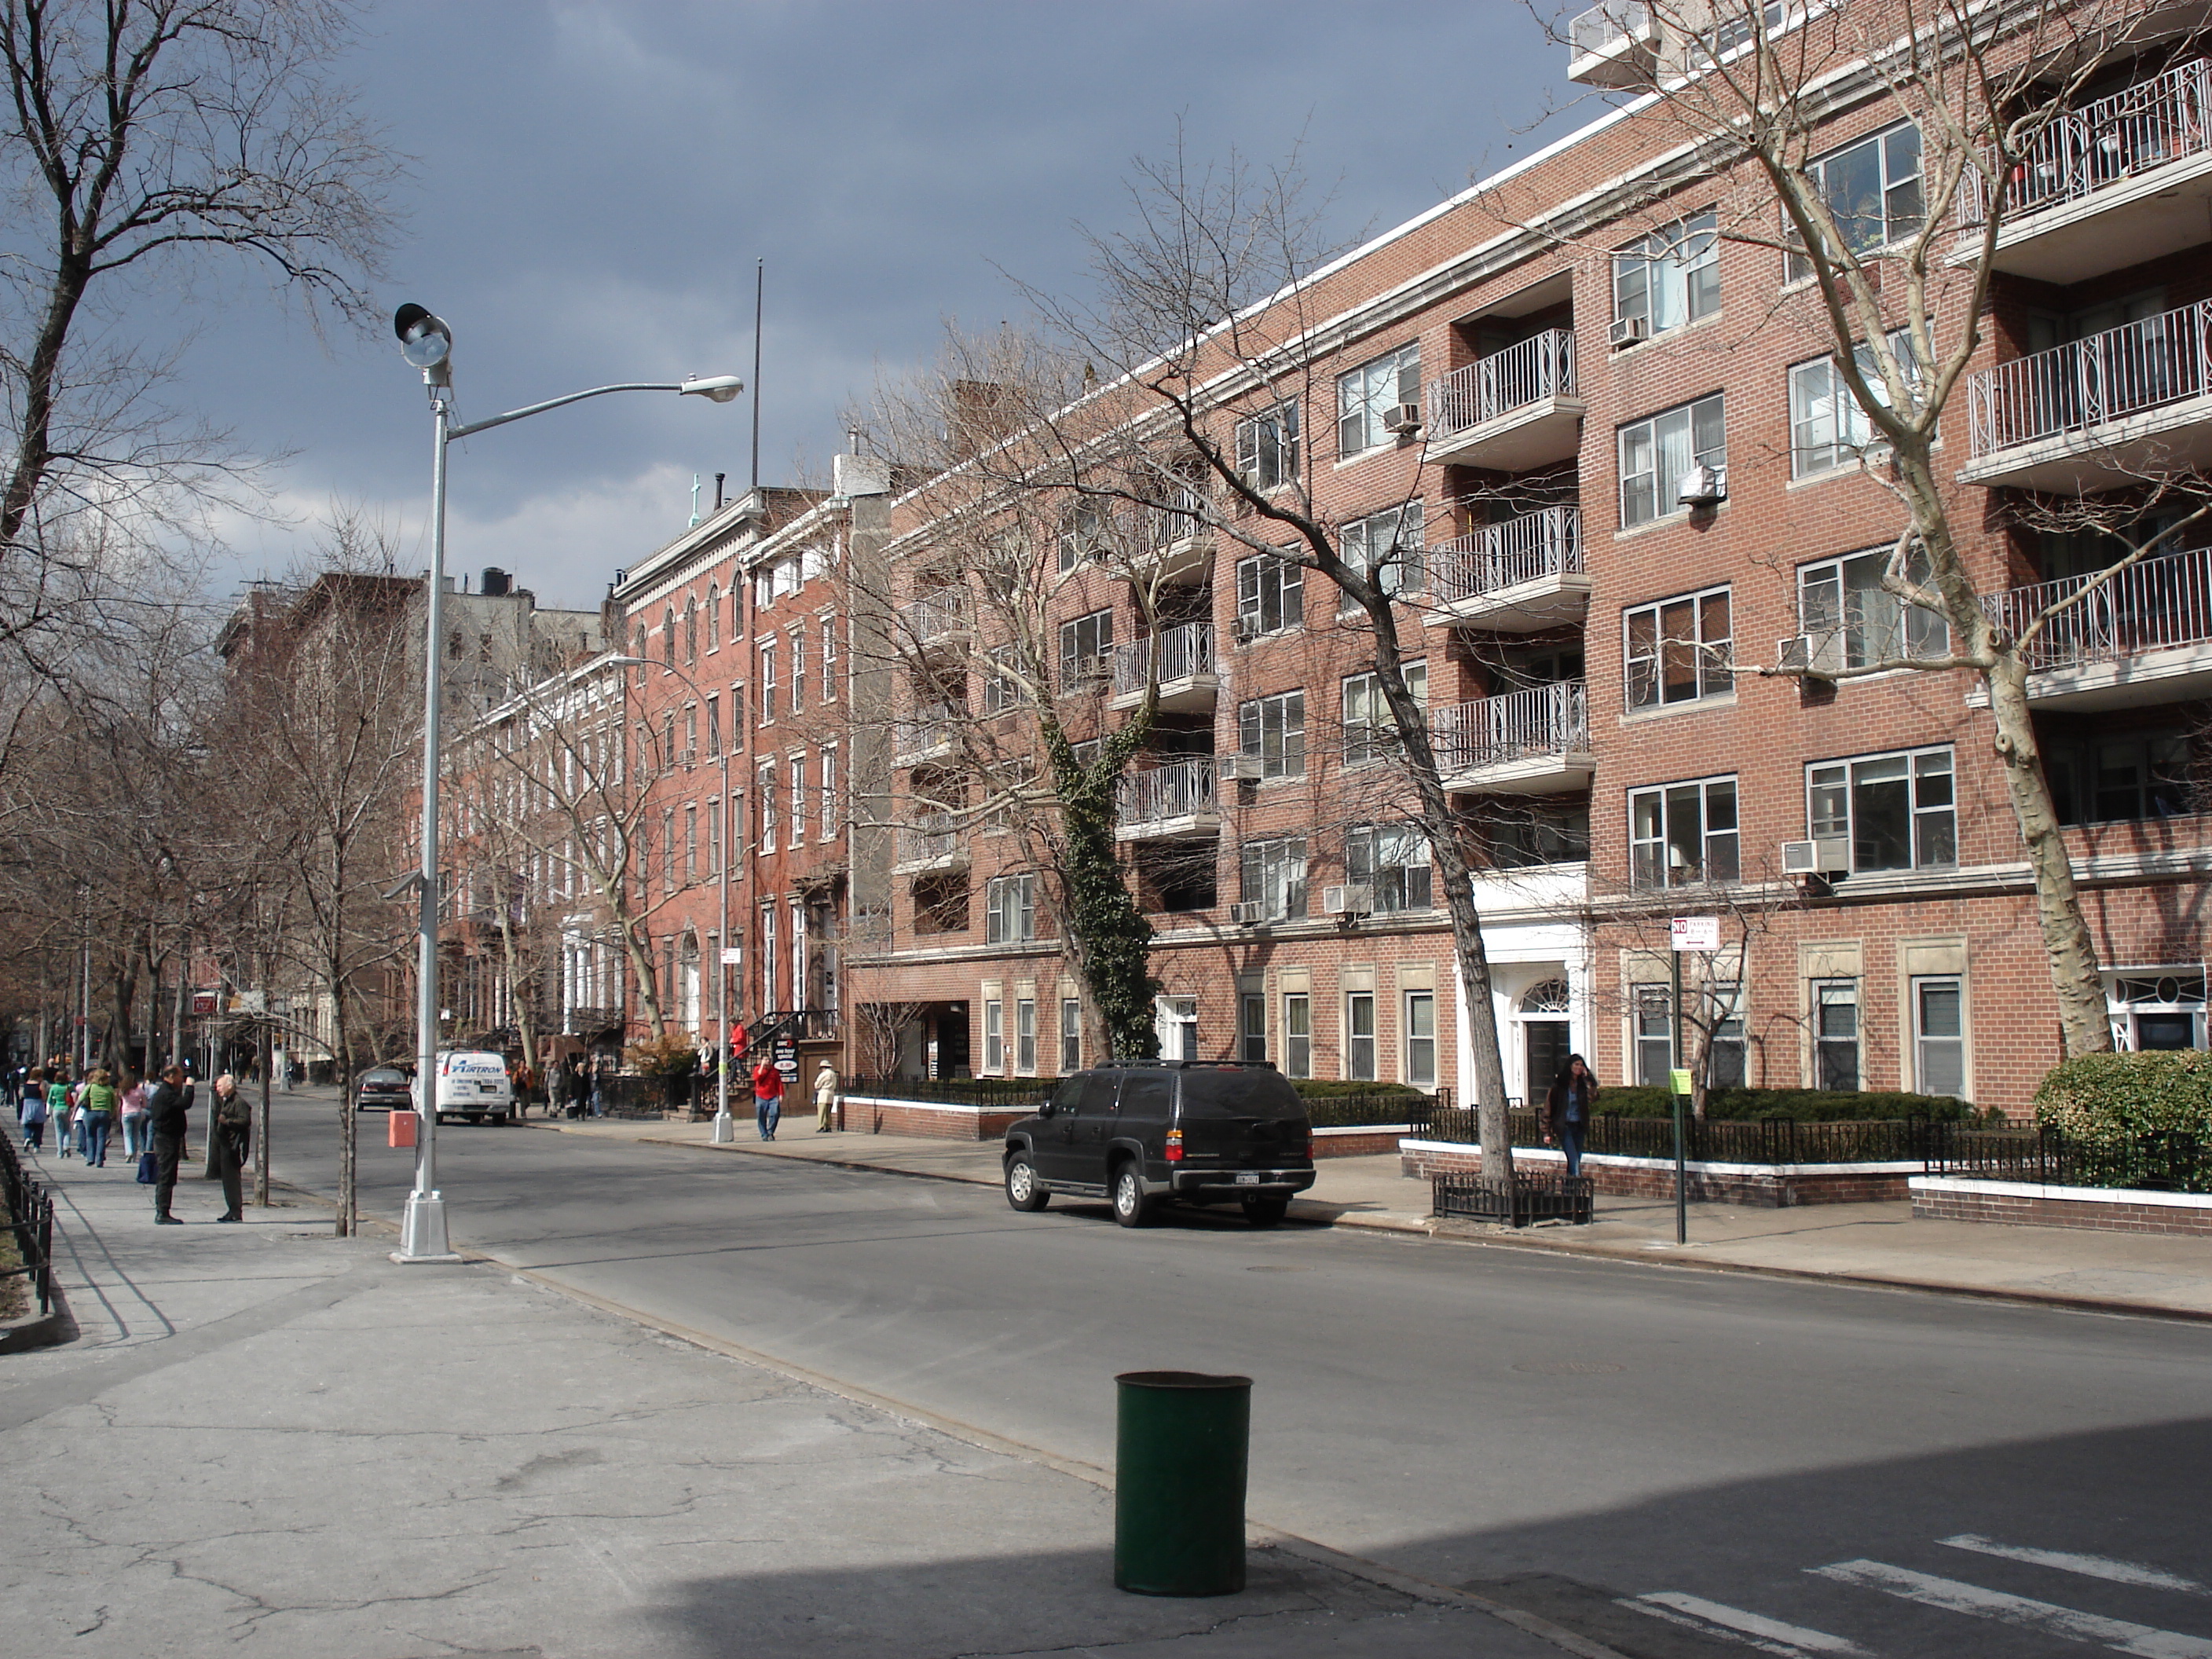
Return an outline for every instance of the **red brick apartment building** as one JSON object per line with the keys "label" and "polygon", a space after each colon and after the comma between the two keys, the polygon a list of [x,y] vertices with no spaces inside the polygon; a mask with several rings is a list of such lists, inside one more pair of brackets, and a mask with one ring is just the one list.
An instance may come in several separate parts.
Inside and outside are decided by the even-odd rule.
{"label": "red brick apartment building", "polygon": [[[1758,179],[1698,165],[1665,100],[1646,95],[1318,270],[1297,289],[1306,392],[1287,402],[1221,366],[1218,440],[1261,489],[1304,488],[1348,549],[1419,548],[1403,565],[1404,635],[1455,807],[1480,823],[1491,863],[1475,878],[1511,1095],[1534,1096],[1571,1049],[1611,1080],[1658,1079],[1668,1060],[1668,916],[1717,915],[1723,947],[1691,969],[1721,1010],[1705,1061],[1712,1082],[1950,1092],[2016,1111],[2059,1053],[2055,1003],[2018,835],[1971,673],[1850,670],[1948,651],[1943,625],[1877,585],[1904,519],[1831,359],[1833,337],[1783,248],[1741,240]],[[719,860],[737,857],[744,1013],[827,1007],[848,1070],[1050,1076],[1097,1054],[1096,1028],[1055,925],[1051,878],[991,815],[957,811],[958,726],[1009,711],[976,635],[977,574],[958,565],[940,478],[890,495],[853,469],[831,497],[748,495],[631,571],[615,588],[645,721],[695,762],[665,777],[653,879],[670,884],[654,931],[686,1029],[712,1030],[693,981],[714,955]],[[1327,583],[1228,534],[1234,501],[1194,481],[1189,500],[1143,521],[1135,584],[1076,555],[1045,568],[1060,668],[1048,695],[1077,738],[1108,732],[1157,684],[1160,714],[1121,792],[1117,836],[1149,916],[1167,1054],[1266,1057],[1295,1074],[1468,1086],[1466,1013],[1426,847],[1392,777],[1390,720],[1366,677],[1370,647]],[[2076,84],[2045,149],[2015,175],[1979,353],[1942,430],[1952,520],[1990,605],[2029,616],[2100,567],[2079,538],[2022,527],[2021,495],[2138,501],[2143,469],[2194,467],[2212,448],[2212,71],[2200,42],[2148,14]],[[2212,531],[2123,574],[2043,635],[2028,690],[2122,1044],[2205,1047],[2203,900],[2212,851],[2191,784],[2212,683]],[[1918,132],[1871,73],[1832,75],[1816,155],[1869,246],[1908,236],[1922,210]],[[1574,77],[1616,86],[1679,46],[1642,6],[1616,3],[1576,27]],[[856,663],[849,561],[888,572],[886,617],[919,653],[903,665]],[[941,671],[916,672],[934,636],[964,633]],[[1765,7],[1760,27],[1808,27],[1804,8]],[[733,757],[725,831],[717,746]]]}

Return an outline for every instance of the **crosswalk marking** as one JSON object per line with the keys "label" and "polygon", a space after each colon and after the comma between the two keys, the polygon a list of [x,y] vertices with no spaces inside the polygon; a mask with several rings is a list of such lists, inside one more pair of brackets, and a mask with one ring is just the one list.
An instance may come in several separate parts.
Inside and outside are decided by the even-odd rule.
{"label": "crosswalk marking", "polygon": [[1811,1572],[1843,1583],[1856,1584],[1944,1610],[1988,1619],[2073,1640],[2099,1644],[2139,1659],[2212,1659],[2212,1640],[2090,1613],[1863,1559],[1808,1569]]}
{"label": "crosswalk marking", "polygon": [[2129,1585],[2174,1590],[2200,1595],[2212,1594],[2204,1585],[2154,1567],[2102,1557],[2003,1545],[1974,1534],[1962,1534],[1937,1540],[1944,1546]]}
{"label": "crosswalk marking", "polygon": [[1790,1659],[1810,1659],[1810,1656],[1867,1656],[1867,1650],[1844,1638],[1801,1627],[1682,1593],[1654,1591],[1632,1600],[1622,1598],[1622,1604],[1695,1628],[1718,1626],[1743,1638],[1754,1648]]}

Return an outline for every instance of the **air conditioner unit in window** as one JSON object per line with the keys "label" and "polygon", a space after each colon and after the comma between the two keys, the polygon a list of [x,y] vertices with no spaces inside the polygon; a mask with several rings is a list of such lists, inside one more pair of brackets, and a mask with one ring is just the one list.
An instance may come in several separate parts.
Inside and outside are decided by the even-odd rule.
{"label": "air conditioner unit in window", "polygon": [[1244,488],[1255,493],[1261,493],[1272,487],[1261,471],[1255,468],[1240,470],[1238,479]]}
{"label": "air conditioner unit in window", "polygon": [[1373,897],[1371,884],[1361,883],[1326,886],[1323,890],[1323,909],[1328,914],[1339,916],[1366,915],[1373,912]]}
{"label": "air conditioner unit in window", "polygon": [[1258,924],[1267,921],[1266,906],[1262,901],[1233,902],[1230,907],[1230,920],[1232,925],[1245,926]]}
{"label": "air conditioner unit in window", "polygon": [[1782,671],[1821,678],[1832,678],[1844,667],[1844,638],[1841,629],[1832,628],[1787,638],[1778,642],[1778,666]]}
{"label": "air conditioner unit in window", "polygon": [[1382,424],[1386,431],[1401,435],[1407,435],[1419,431],[1423,419],[1419,404],[1407,403],[1392,406],[1383,415]]}
{"label": "air conditioner unit in window", "polygon": [[1610,329],[1610,343],[1616,348],[1643,341],[1650,337],[1650,319],[1642,316],[1626,316],[1615,320]]}
{"label": "air conditioner unit in window", "polygon": [[1781,858],[1785,875],[1822,875],[1847,872],[1849,866],[1849,844],[1845,838],[1838,836],[1787,842],[1781,844]]}
{"label": "air conditioner unit in window", "polygon": [[1231,635],[1237,644],[1249,643],[1262,633],[1261,620],[1256,615],[1239,614],[1234,618]]}
{"label": "air conditioner unit in window", "polygon": [[1678,485],[1677,501],[1685,505],[1709,505],[1724,500],[1727,493],[1725,467],[1698,465],[1692,468],[1680,476]]}
{"label": "air conditioner unit in window", "polygon": [[1256,755],[1234,754],[1220,757],[1219,775],[1224,781],[1259,781],[1262,776],[1262,758]]}

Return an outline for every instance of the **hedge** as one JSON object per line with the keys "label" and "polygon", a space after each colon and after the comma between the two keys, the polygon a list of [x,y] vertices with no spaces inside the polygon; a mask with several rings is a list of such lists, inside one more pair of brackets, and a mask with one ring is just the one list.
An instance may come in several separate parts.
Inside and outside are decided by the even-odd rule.
{"label": "hedge", "polygon": [[1427,1098],[1424,1091],[1410,1085],[1395,1083],[1295,1078],[1288,1079],[1303,1099],[1319,1100],[1348,1097],[1390,1097],[1413,1100]]}
{"label": "hedge", "polygon": [[2212,1145],[2212,1053],[2189,1050],[2089,1054],[2066,1060],[2045,1075],[2033,1100],[2037,1121],[2087,1146],[2131,1143],[2145,1133],[2181,1131]]}
{"label": "hedge", "polygon": [[[1758,1089],[1716,1089],[1710,1091],[1706,1104],[1706,1118],[1717,1121],[1794,1120],[1802,1121],[1856,1121],[1914,1118],[1942,1121],[1979,1121],[1982,1115],[1970,1103],[1954,1098],[1897,1092]],[[1643,1085],[1621,1085],[1603,1088],[1596,1104],[1600,1114],[1636,1117],[1671,1116],[1671,1098],[1664,1089]]]}

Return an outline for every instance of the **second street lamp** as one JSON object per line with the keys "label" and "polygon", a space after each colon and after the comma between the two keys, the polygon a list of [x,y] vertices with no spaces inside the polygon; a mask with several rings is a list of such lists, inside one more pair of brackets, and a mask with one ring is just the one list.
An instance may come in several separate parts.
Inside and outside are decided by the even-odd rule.
{"label": "second street lamp", "polygon": [[434,419],[430,567],[427,581],[421,865],[414,878],[419,896],[416,1104],[420,1116],[415,1181],[404,1209],[400,1249],[392,1257],[400,1263],[453,1262],[461,1259],[452,1251],[443,1197],[436,1182],[437,1065],[439,1046],[438,942],[441,887],[438,860],[445,529],[447,450],[454,441],[578,401],[617,392],[671,392],[727,404],[744,389],[736,375],[696,377],[678,382],[618,383],[572,392],[472,422],[454,424],[452,420],[452,329],[420,304],[409,303],[398,309],[392,323],[405,360],[422,373]]}

